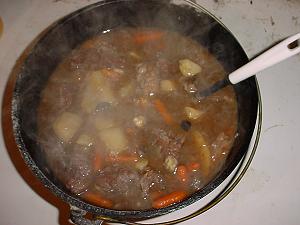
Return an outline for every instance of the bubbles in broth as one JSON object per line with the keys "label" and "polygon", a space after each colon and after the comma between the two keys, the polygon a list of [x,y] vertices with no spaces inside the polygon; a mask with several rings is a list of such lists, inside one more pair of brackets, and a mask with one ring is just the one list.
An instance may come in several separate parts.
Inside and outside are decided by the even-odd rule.
{"label": "bubbles in broth", "polygon": [[75,49],[57,68],[49,80],[42,94],[38,119],[40,143],[42,150],[46,157],[48,165],[57,178],[75,195],[87,202],[102,207],[120,210],[137,210],[155,208],[162,208],[183,200],[209,183],[220,169],[224,163],[232,145],[237,128],[237,107],[236,98],[232,87],[225,88],[199,102],[194,97],[195,92],[224,78],[226,72],[218,62],[206,49],[187,37],[172,32],[155,29],[134,28],[124,28],[94,37]]}

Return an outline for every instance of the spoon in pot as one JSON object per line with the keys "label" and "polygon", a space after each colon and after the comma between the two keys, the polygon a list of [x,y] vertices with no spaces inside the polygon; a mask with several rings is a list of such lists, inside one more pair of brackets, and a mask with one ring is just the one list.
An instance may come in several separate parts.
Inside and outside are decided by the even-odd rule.
{"label": "spoon in pot", "polygon": [[243,66],[231,73],[226,78],[222,80],[217,82],[208,88],[196,92],[194,96],[198,99],[202,99],[231,84],[236,84],[254,75],[259,72],[292,56],[300,53],[300,33],[292,36],[282,41],[278,44],[261,54]]}

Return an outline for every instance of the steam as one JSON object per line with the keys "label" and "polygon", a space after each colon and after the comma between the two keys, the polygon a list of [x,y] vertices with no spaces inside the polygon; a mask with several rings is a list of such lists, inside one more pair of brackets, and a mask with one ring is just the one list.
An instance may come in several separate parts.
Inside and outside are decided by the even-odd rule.
{"label": "steam", "polygon": [[[74,15],[69,19],[64,19],[64,22],[58,22],[57,25],[49,30],[45,37],[39,41],[26,63],[23,73],[19,76],[18,87],[21,115],[23,124],[22,125],[26,132],[26,135],[32,140],[36,140],[37,136],[37,126],[36,122],[37,112],[41,98],[41,92],[47,84],[49,78],[62,60],[70,54],[73,49],[77,47],[86,40],[102,33],[106,33],[120,27],[154,27],[171,31],[179,32],[192,39],[200,40],[204,40],[204,45],[210,45],[210,31],[219,24],[203,13],[199,12],[192,8],[186,5],[182,5],[182,1],[172,1],[172,5],[167,1],[141,1],[137,4],[131,1],[125,1],[120,3],[120,7],[117,3],[111,3],[98,7],[92,7],[81,12],[81,15]],[[220,42],[215,42],[212,46],[212,51],[217,58],[223,58],[226,50],[225,46]],[[117,49],[111,54],[118,54]],[[203,80],[201,85],[207,85]],[[214,74],[214,67],[210,72]],[[235,55],[233,61],[239,56]],[[107,47],[112,49],[112,46]],[[79,77],[83,74],[78,74]],[[174,5],[180,5],[179,7]]]}

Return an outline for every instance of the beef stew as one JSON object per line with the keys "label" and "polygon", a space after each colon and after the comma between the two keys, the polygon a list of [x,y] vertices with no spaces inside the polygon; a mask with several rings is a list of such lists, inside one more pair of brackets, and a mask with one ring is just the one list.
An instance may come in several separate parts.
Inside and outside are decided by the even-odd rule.
{"label": "beef stew", "polygon": [[42,93],[42,97],[38,111],[38,122],[40,145],[50,168],[55,175],[73,194],[94,205],[119,210],[141,210],[153,208],[162,208],[183,200],[209,183],[221,169],[237,134],[237,103],[234,89],[229,86],[211,96],[200,101],[193,97],[193,93],[212,84],[225,76],[224,68],[206,49],[187,37],[174,32],[148,28],[124,28],[111,31],[88,40],[74,50],[57,68],[51,77]]}

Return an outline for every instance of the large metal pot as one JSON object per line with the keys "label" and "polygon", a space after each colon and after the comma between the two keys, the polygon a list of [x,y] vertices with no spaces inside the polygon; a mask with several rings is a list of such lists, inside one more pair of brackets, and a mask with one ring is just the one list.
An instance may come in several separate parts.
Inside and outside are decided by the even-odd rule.
{"label": "large metal pot", "polygon": [[47,165],[45,158],[41,153],[39,144],[36,139],[37,125],[37,109],[39,104],[41,92],[58,64],[77,46],[86,40],[105,31],[121,27],[158,27],[163,29],[175,31],[192,38],[207,48],[224,66],[228,73],[246,63],[248,59],[242,48],[232,34],[221,24],[195,4],[189,1],[176,1],[176,4],[169,1],[155,0],[140,1],[136,0],[108,0],[94,4],[79,10],[63,18],[51,26],[37,42],[26,59],[18,76],[13,96],[12,112],[13,126],[16,141],[22,155],[27,164],[44,185],[56,195],[71,205],[94,214],[109,218],[119,219],[123,221],[128,221],[159,216],[180,209],[197,201],[207,195],[226,179],[238,164],[247,151],[252,137],[257,117],[258,101],[258,90],[256,81],[254,77],[234,86],[238,103],[238,136],[224,165],[221,170],[209,184],[183,201],[165,208],[142,211],[120,211],[98,207],[85,202],[69,192],[53,175]]}

